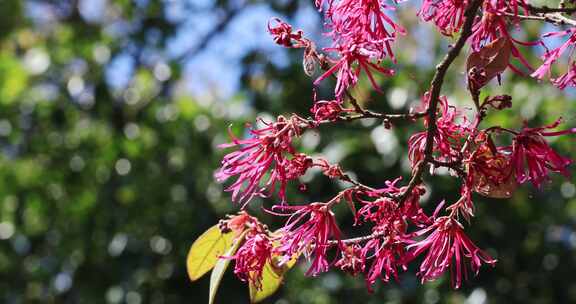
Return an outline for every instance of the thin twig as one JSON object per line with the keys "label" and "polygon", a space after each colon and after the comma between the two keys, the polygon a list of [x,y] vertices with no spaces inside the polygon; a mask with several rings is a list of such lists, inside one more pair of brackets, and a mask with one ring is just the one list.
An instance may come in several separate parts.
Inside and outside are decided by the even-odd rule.
{"label": "thin twig", "polygon": [[508,17],[522,19],[520,20],[536,21],[545,22],[557,25],[569,25],[576,26],[576,20],[568,18],[560,14],[556,13],[548,13],[544,14],[540,13],[536,13],[535,15],[524,15],[509,13],[505,12],[504,15]]}
{"label": "thin twig", "polygon": [[369,235],[358,237],[341,240],[340,241],[336,240],[332,240],[328,241],[329,246],[330,245],[336,245],[340,243],[348,244],[352,244],[361,243],[376,238],[383,236],[384,234],[380,232],[376,233],[373,233]]}
{"label": "thin twig", "polygon": [[538,7],[528,4],[528,8],[531,12],[540,13],[562,13],[571,14],[576,13],[576,8],[569,8],[565,7],[565,3],[560,3],[561,7],[555,8],[545,6],[541,7]]}

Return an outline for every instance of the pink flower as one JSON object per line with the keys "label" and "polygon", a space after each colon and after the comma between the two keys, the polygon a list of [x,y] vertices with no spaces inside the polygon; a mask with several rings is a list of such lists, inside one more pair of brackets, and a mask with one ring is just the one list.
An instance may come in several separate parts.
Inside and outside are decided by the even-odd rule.
{"label": "pink flower", "polygon": [[335,100],[328,101],[322,100],[320,101],[316,101],[313,106],[310,110],[313,115],[315,122],[319,122],[327,120],[330,121],[336,121],[341,113],[345,111],[340,104],[342,103]]}
{"label": "pink flower", "polygon": [[[468,0],[424,0],[419,15],[426,21],[433,21],[440,30],[442,34],[450,36],[460,30],[464,22],[464,15],[470,1]],[[500,15],[504,16],[505,14],[510,13],[517,16],[522,8],[526,14],[528,11],[528,4],[523,0],[497,0],[493,1],[485,1],[484,7],[485,13]]]}
{"label": "pink flower", "polygon": [[364,272],[365,266],[365,262],[362,256],[361,251],[362,249],[360,245],[356,244],[350,245],[344,245],[341,251],[341,256],[339,260],[334,265],[343,271],[355,276],[360,272]]}
{"label": "pink flower", "polygon": [[249,233],[245,240],[244,244],[240,247],[233,258],[235,261],[235,265],[234,272],[240,280],[246,282],[248,281],[259,289],[263,286],[261,283],[263,270],[266,263],[272,263],[272,252],[273,248],[272,243],[268,237],[263,233],[255,232],[257,233]]}
{"label": "pink flower", "polygon": [[329,265],[327,254],[328,250],[331,246],[330,241],[332,237],[337,240],[339,249],[344,245],[340,241],[341,233],[338,227],[332,211],[330,211],[329,206],[323,203],[314,203],[304,206],[275,206],[275,208],[289,211],[293,211],[286,224],[282,229],[282,236],[279,240],[281,244],[277,250],[285,256],[289,257],[301,254],[312,259],[312,263],[306,274],[314,276],[322,272],[328,271]]}
{"label": "pink flower", "polygon": [[[460,191],[460,198],[457,202],[446,208],[446,210],[452,212],[453,216],[458,218],[463,217],[469,224],[472,217],[474,216],[475,208],[474,202],[472,200],[472,189],[466,182],[462,187]],[[439,205],[442,206],[443,202]]]}
{"label": "pink flower", "polygon": [[341,0],[332,6],[330,13],[332,32],[331,34],[336,44],[345,45],[351,45],[347,41],[365,42],[370,46],[366,47],[373,52],[377,52],[376,58],[383,59],[386,54],[392,58],[394,57],[391,47],[391,43],[396,37],[398,33],[405,34],[405,30],[391,19],[385,12],[385,10],[394,10],[394,8],[386,4],[381,0]]}
{"label": "pink flower", "polygon": [[426,238],[413,244],[408,247],[410,251],[407,257],[409,261],[422,254],[425,253],[424,260],[420,266],[418,274],[421,278],[422,282],[434,280],[438,278],[449,268],[451,273],[451,283],[454,289],[462,286],[462,277],[468,279],[468,266],[473,271],[474,275],[478,274],[480,266],[484,263],[493,266],[497,261],[480,249],[465,235],[462,225],[454,219],[449,217],[439,217],[434,224],[415,233],[416,237],[422,236],[428,234]]}
{"label": "pink flower", "polygon": [[403,262],[406,253],[405,248],[405,243],[401,241],[397,241],[392,235],[391,237],[376,238],[367,242],[362,250],[362,255],[364,259],[371,259],[373,260],[366,275],[366,282],[368,290],[372,291],[371,287],[379,279],[385,282],[389,282],[391,277],[398,280],[398,268],[407,269]]}
{"label": "pink flower", "polygon": [[[455,107],[449,105],[446,96],[440,96],[440,111],[439,116],[436,122],[437,130],[434,135],[434,140],[433,151],[438,154],[437,159],[445,161],[452,161],[458,157],[462,141],[466,138],[470,131],[469,123]],[[413,167],[419,162],[424,159],[425,149],[426,144],[427,132],[420,132],[411,136],[408,143],[409,147],[409,157]],[[423,103],[426,107],[429,103],[429,92],[423,96]],[[427,119],[424,124],[428,124]]]}
{"label": "pink flower", "polygon": [[362,70],[366,73],[372,85],[376,90],[381,91],[373,75],[373,71],[381,73],[383,75],[389,76],[394,75],[394,71],[380,66],[372,61],[373,58],[378,56],[376,52],[366,49],[367,43],[359,43],[350,41],[349,44],[345,44],[332,48],[326,50],[335,51],[341,56],[338,60],[328,59],[333,62],[333,66],[315,80],[314,84],[317,85],[332,74],[336,74],[337,81],[335,88],[335,94],[338,99],[342,98],[346,90],[356,84]]}
{"label": "pink flower", "polygon": [[576,87],[576,62],[572,62],[567,72],[561,76],[552,80],[553,84],[560,89],[564,89],[567,87]]}
{"label": "pink flower", "polygon": [[[396,37],[398,33],[405,33],[404,29],[397,24],[386,14],[384,10],[394,10],[391,6],[387,5],[381,0],[343,0],[339,1],[328,1],[329,5],[325,12],[331,31],[329,35],[333,40],[333,46],[324,50],[336,53],[339,59],[327,59],[334,65],[314,82],[316,86],[329,76],[335,74],[337,78],[337,83],[335,89],[335,95],[339,100],[343,95],[345,90],[356,84],[361,71],[365,72],[374,88],[380,90],[372,73],[376,72],[386,76],[392,76],[394,72],[381,66],[381,61],[387,57],[394,59],[391,44]],[[323,1],[316,2],[319,7],[323,6]]]}
{"label": "pink flower", "polygon": [[[574,49],[574,45],[576,44],[576,28],[572,28],[565,31],[558,31],[545,34],[543,37],[561,37],[569,35],[569,38],[560,46],[550,51],[547,50],[543,57],[544,62],[538,69],[531,74],[531,76],[539,79],[543,79],[546,76],[551,74],[552,65],[564,54],[570,49]],[[571,84],[570,83],[571,81],[573,85],[574,73],[574,62],[572,62],[569,69],[566,74],[565,74],[559,78],[561,80],[554,80],[555,85],[562,89]],[[568,52],[571,61],[573,52]]]}
{"label": "pink flower", "polygon": [[[420,186],[416,186],[400,206],[395,198],[405,192],[408,187],[399,187],[395,185],[401,180],[401,177],[391,181],[386,181],[384,188],[371,191],[362,190],[355,193],[355,200],[362,206],[356,214],[356,222],[369,222],[377,225],[373,228],[379,233],[386,235],[402,235],[406,232],[407,224],[410,223],[419,226],[431,223],[429,217],[425,215],[419,204],[420,197],[425,193],[425,189]],[[370,202],[369,198],[377,198]],[[368,199],[361,198],[366,195]]]}
{"label": "pink flower", "polygon": [[511,151],[511,162],[514,169],[517,182],[522,183],[529,181],[537,187],[540,187],[543,182],[549,179],[548,175],[549,171],[561,173],[565,176],[569,176],[569,172],[566,167],[572,163],[571,160],[560,155],[549,146],[544,137],[545,136],[555,136],[573,133],[576,133],[576,128],[568,130],[555,132],[545,132],[545,130],[555,128],[560,124],[560,119],[551,125],[538,128],[525,128],[514,138],[512,146],[506,149]]}
{"label": "pink flower", "polygon": [[433,21],[443,35],[451,36],[460,30],[464,22],[464,13],[468,5],[468,0],[424,0],[421,8],[418,14],[424,21]]}
{"label": "pink flower", "polygon": [[492,4],[491,8],[500,12],[506,12],[511,13],[517,17],[521,10],[526,14],[530,13],[528,5],[525,0],[493,0],[489,2]]}
{"label": "pink flower", "polygon": [[300,30],[293,32],[291,25],[285,22],[278,18],[272,18],[268,23],[268,30],[274,38],[274,42],[285,47],[290,48],[306,48],[311,45],[311,41],[303,37],[303,32]]}
{"label": "pink flower", "polygon": [[313,165],[313,159],[308,156],[302,153],[295,153],[291,159],[285,161],[284,164],[286,175],[287,180],[293,180],[298,178],[306,173],[307,169]]}
{"label": "pink flower", "polygon": [[[226,155],[222,161],[222,167],[216,172],[215,176],[218,181],[222,182],[233,176],[237,177],[235,182],[225,190],[232,191],[232,200],[246,203],[255,196],[267,196],[265,189],[272,191],[277,182],[280,186],[278,194],[284,203],[286,199],[285,192],[288,180],[294,179],[301,175],[312,165],[311,161],[307,161],[302,155],[296,153],[292,145],[292,137],[300,135],[299,123],[294,119],[288,120],[281,116],[273,123],[266,123],[264,128],[250,130],[252,137],[247,139],[238,139],[231,135],[232,143],[220,145],[221,148],[233,147],[238,149]],[[261,181],[270,170],[268,180],[261,187]],[[286,154],[294,154],[294,159],[289,159]]]}
{"label": "pink flower", "polygon": [[424,193],[424,188],[416,186],[401,205],[393,198],[405,192],[407,187],[399,187],[395,185],[401,178],[395,180],[386,182],[386,187],[372,192],[364,192],[369,197],[379,197],[374,202],[357,197],[357,201],[363,205],[357,212],[356,222],[370,222],[375,224],[372,230],[372,235],[378,236],[368,241],[361,250],[362,261],[372,260],[366,276],[366,282],[369,290],[378,279],[388,282],[392,276],[397,280],[399,268],[405,269],[406,244],[411,242],[410,235],[407,231],[409,223],[418,227],[432,224],[430,218],[425,215],[419,204],[419,199]]}

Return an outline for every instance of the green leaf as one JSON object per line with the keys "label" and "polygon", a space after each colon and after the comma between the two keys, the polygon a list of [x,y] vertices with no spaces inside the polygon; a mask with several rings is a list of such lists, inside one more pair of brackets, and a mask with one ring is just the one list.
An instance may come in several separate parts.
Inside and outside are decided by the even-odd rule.
{"label": "green leaf", "polygon": [[188,275],[191,281],[197,280],[214,267],[218,260],[218,257],[222,255],[232,246],[235,233],[231,232],[223,234],[217,225],[215,225],[202,234],[192,245],[188,254],[187,261],[187,267]]}
{"label": "green leaf", "polygon": [[281,285],[283,278],[284,273],[294,266],[295,262],[297,261],[297,257],[293,257],[289,262],[284,265],[280,267],[275,266],[268,262],[264,266],[262,274],[261,289],[258,289],[251,281],[249,285],[249,289],[250,299],[251,303],[258,303],[272,295],[278,290]]}
{"label": "green leaf", "polygon": [[[220,284],[224,274],[231,260],[230,258],[219,258],[216,263],[210,277],[209,298],[209,304],[213,304],[216,294],[218,288]],[[244,238],[246,233],[244,233],[236,239],[233,245],[229,249],[224,256],[228,257],[233,256],[238,249]]]}

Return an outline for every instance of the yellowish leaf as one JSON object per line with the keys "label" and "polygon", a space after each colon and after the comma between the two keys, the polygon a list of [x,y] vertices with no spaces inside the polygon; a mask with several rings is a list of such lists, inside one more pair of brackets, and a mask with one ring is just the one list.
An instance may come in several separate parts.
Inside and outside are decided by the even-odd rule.
{"label": "yellowish leaf", "polygon": [[187,261],[187,267],[188,275],[191,281],[194,281],[198,279],[213,268],[218,260],[218,257],[222,255],[232,246],[235,233],[231,232],[227,233],[222,233],[218,226],[215,225],[202,234],[192,245],[188,254]]}
{"label": "yellowish leaf", "polygon": [[266,263],[263,269],[262,275],[262,279],[261,283],[262,285],[260,290],[250,281],[249,287],[250,299],[251,303],[258,303],[275,293],[277,291],[281,284],[283,276],[278,274],[272,267],[270,263]]}
{"label": "yellowish leaf", "polygon": [[283,278],[284,273],[294,266],[297,260],[297,257],[294,257],[284,265],[278,267],[273,265],[268,261],[263,268],[261,284],[261,288],[259,290],[251,281],[249,285],[249,289],[250,299],[251,303],[258,303],[272,295],[278,290],[281,285]]}
{"label": "yellowish leaf", "polygon": [[231,257],[235,254],[238,249],[244,238],[246,233],[244,233],[240,236],[234,240],[233,244],[227,251],[223,256],[225,258],[218,258],[214,267],[212,271],[210,279],[209,296],[209,304],[213,304],[215,299],[216,293],[225,272],[231,261]]}

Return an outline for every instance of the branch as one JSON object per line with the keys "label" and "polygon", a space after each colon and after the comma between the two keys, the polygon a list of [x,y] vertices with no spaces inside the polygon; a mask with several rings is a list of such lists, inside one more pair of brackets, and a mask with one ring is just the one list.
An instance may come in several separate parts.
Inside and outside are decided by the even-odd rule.
{"label": "branch", "polygon": [[481,0],[475,0],[470,4],[465,13],[466,20],[463,26],[461,35],[456,43],[436,68],[436,72],[432,80],[430,90],[430,99],[427,111],[427,124],[428,128],[427,132],[425,149],[424,153],[425,157],[416,167],[413,175],[405,191],[397,198],[400,205],[404,203],[415,187],[419,184],[426,165],[433,160],[432,154],[433,150],[434,137],[437,130],[436,119],[437,121],[437,107],[441,91],[445,76],[450,66],[459,55],[469,37],[472,35],[472,29],[475,17],[478,10],[483,1]]}
{"label": "branch", "polygon": [[[466,20],[463,26],[462,32],[456,43],[436,68],[436,72],[431,82],[430,93],[430,102],[427,110],[424,114],[428,119],[428,126],[425,149],[425,158],[415,166],[412,177],[402,194],[395,198],[400,206],[401,206],[419,183],[427,165],[430,163],[443,166],[447,166],[451,168],[457,168],[455,164],[436,161],[432,156],[434,137],[437,130],[436,122],[437,118],[437,107],[441,91],[445,76],[450,66],[459,55],[469,37],[471,36],[475,17],[478,10],[484,0],[474,0],[469,6],[465,13]],[[382,236],[382,233],[374,233],[365,236],[341,240],[329,240],[330,245],[358,243],[373,239]]]}
{"label": "branch", "polygon": [[373,233],[369,235],[353,238],[346,239],[338,241],[339,240],[332,240],[328,241],[329,246],[330,245],[336,245],[340,243],[349,244],[361,243],[384,235],[384,233],[378,232],[377,233]]}
{"label": "branch", "polygon": [[563,25],[567,24],[569,25],[576,26],[576,20],[567,17],[562,14],[572,14],[576,13],[576,8],[566,8],[564,3],[562,2],[558,8],[542,7],[536,7],[532,5],[528,5],[529,10],[532,15],[516,15],[509,13],[505,13],[505,15],[510,17],[514,17],[525,20],[533,20],[546,22],[558,25]]}
{"label": "branch", "polygon": [[534,6],[530,4],[528,4],[528,8],[531,12],[538,13],[544,13],[542,14],[551,13],[562,13],[571,14],[576,13],[576,8],[569,8],[565,7],[565,4],[561,3],[561,7],[555,8],[545,6],[539,7]]}
{"label": "branch", "polygon": [[576,26],[576,20],[568,18],[560,14],[556,13],[548,13],[544,14],[540,13],[536,13],[535,15],[516,15],[512,13],[506,13],[505,11],[504,15],[508,17],[522,19],[520,20],[536,21],[545,22],[557,25],[569,25]]}
{"label": "branch", "polygon": [[441,161],[434,159],[433,159],[429,161],[433,166],[438,168],[440,167],[444,167],[453,170],[461,176],[465,176],[465,172],[463,168],[462,167],[462,163],[461,161],[447,162]]}
{"label": "branch", "polygon": [[[362,114],[350,116],[343,116],[338,118],[337,121],[343,122],[347,122],[362,119],[373,118],[386,120],[391,122],[394,121],[408,120],[412,120],[425,117],[428,114],[425,112],[421,112],[401,114],[395,114],[379,113],[368,110],[363,110]],[[323,123],[325,122],[320,122]]]}

